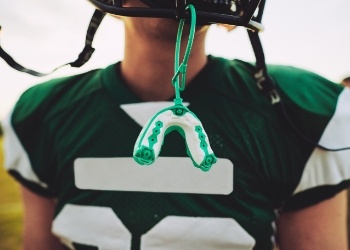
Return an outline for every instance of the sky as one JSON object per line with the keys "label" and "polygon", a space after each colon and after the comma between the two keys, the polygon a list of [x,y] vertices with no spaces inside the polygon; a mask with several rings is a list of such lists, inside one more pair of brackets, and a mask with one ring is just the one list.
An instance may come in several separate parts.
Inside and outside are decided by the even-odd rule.
{"label": "sky", "polygon": [[[263,20],[265,31],[261,33],[261,37],[267,63],[290,65],[310,70],[335,82],[339,82],[350,74],[350,0],[334,0],[330,1],[322,0],[267,0]],[[17,61],[24,66],[43,72],[48,72],[60,65],[75,60],[83,47],[87,27],[94,9],[86,0],[0,0],[0,23],[2,30],[0,37],[1,46]],[[96,35],[93,46],[96,50],[89,62],[81,68],[75,68],[65,67],[46,77],[35,77],[13,70],[0,58],[0,119],[4,118],[10,111],[22,92],[31,86],[53,78],[85,72],[95,68],[105,67],[110,64],[123,59],[124,33],[122,22],[108,16],[103,22]],[[222,28],[212,26],[208,32],[206,50],[208,54],[250,61],[254,61],[254,55],[248,38],[244,28],[239,28],[229,33]]]}

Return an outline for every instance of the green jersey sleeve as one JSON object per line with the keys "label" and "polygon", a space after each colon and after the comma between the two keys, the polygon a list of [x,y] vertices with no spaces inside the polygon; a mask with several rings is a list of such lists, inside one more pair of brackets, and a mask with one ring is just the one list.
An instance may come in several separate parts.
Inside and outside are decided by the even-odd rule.
{"label": "green jersey sleeve", "polygon": [[[64,102],[58,102],[67,88],[72,88],[72,84],[82,76],[78,76],[55,79],[48,82],[36,85],[25,91],[20,97],[12,111],[3,122],[4,134],[5,166],[9,173],[13,176],[25,186],[38,194],[46,196],[55,196],[50,184],[54,182],[54,177],[57,172],[56,163],[59,159],[55,157],[54,143],[52,138],[53,132],[50,127],[50,121],[52,116],[57,110],[64,109]],[[72,95],[65,98],[72,99]]]}
{"label": "green jersey sleeve", "polygon": [[282,104],[280,104],[280,112],[290,128],[296,132],[296,136],[301,137],[307,144],[315,146],[305,163],[300,179],[291,196],[287,201],[284,209],[288,210],[308,206],[331,197],[341,190],[350,185],[350,134],[347,129],[350,123],[350,89],[344,88],[339,84],[334,83],[316,74],[303,70],[292,67],[271,66],[270,72],[276,83],[282,98]]}

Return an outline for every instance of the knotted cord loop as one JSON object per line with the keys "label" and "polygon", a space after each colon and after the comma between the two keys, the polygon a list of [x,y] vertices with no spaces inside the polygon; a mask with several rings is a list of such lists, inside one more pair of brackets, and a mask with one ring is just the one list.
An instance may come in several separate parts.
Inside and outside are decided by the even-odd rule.
{"label": "knotted cord loop", "polygon": [[[175,104],[182,104],[182,100],[180,96],[180,92],[184,90],[186,85],[186,79],[187,67],[189,58],[193,43],[195,33],[196,21],[196,11],[193,5],[189,4],[186,8],[186,10],[190,10],[191,14],[190,25],[190,31],[186,49],[183,60],[181,64],[179,64],[180,58],[180,54],[182,35],[183,28],[185,19],[181,19],[179,24],[176,43],[175,49],[174,70],[174,75],[172,79],[172,84],[175,89],[175,98],[174,100]],[[181,84],[179,79],[181,73]]]}

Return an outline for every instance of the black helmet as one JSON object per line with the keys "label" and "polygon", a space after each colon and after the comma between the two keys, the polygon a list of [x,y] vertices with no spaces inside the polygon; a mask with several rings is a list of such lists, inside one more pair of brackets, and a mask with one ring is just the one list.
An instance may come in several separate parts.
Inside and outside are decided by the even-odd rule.
{"label": "black helmet", "polygon": [[[75,61],[64,65],[70,65],[73,67],[79,67],[88,61],[94,51],[92,47],[92,41],[98,27],[107,12],[112,15],[139,17],[169,18],[178,19],[190,19],[190,16],[186,9],[187,4],[192,4],[196,9],[196,15],[197,23],[201,25],[205,24],[220,23],[247,27],[249,36],[256,58],[257,71],[256,75],[258,87],[271,98],[272,103],[279,102],[279,97],[271,80],[267,73],[264,55],[258,33],[263,30],[261,23],[262,16],[265,4],[265,0],[140,0],[149,7],[123,7],[123,0],[88,0],[97,8],[90,22],[87,32],[84,48]],[[42,73],[31,70],[24,67],[19,64],[0,47],[0,56],[12,67],[20,71],[37,76],[44,76],[51,73]],[[54,71],[63,66],[61,66],[53,70]]]}
{"label": "black helmet", "polygon": [[[263,29],[260,23],[263,11],[265,0],[139,0],[148,6],[144,8],[140,7],[124,7],[123,0],[88,0],[94,5],[103,12],[115,15],[139,17],[146,17],[184,19],[189,18],[188,12],[186,14],[185,8],[188,4],[192,4],[196,9],[197,23],[202,24],[221,23],[242,26],[259,31]],[[254,13],[258,14],[254,17]]]}

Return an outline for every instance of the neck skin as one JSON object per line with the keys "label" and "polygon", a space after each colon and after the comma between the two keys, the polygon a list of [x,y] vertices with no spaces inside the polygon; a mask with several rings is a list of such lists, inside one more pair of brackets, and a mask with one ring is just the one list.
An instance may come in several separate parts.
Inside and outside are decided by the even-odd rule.
{"label": "neck skin", "polygon": [[[125,24],[125,52],[124,59],[121,64],[121,73],[128,87],[143,101],[164,101],[174,96],[174,88],[171,82],[174,72],[174,60],[176,36],[178,23],[174,21],[167,21],[173,26],[161,27],[159,29],[159,20],[146,20],[140,17],[135,23],[135,17],[132,21],[128,20],[123,20]],[[188,64],[186,78],[186,85],[200,72],[207,62],[207,57],[205,53],[205,38],[207,27],[201,27],[196,33]],[[180,62],[181,62],[186,48],[188,37],[188,26],[183,32]],[[153,32],[146,32],[150,26]],[[147,22],[153,22],[151,26],[147,25]],[[158,22],[155,26],[154,22]]]}

